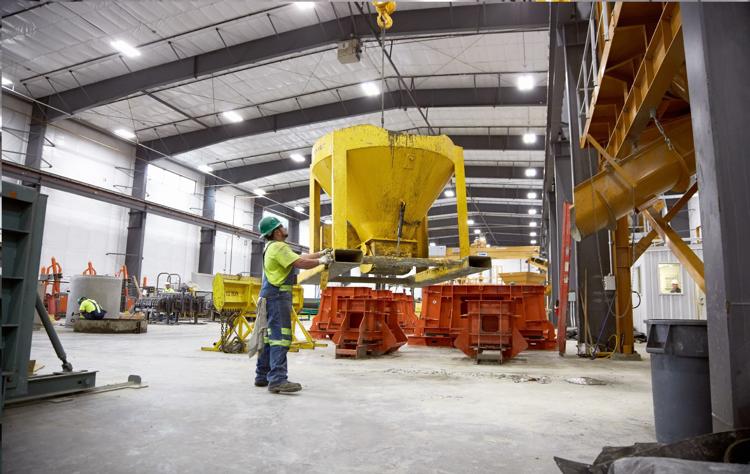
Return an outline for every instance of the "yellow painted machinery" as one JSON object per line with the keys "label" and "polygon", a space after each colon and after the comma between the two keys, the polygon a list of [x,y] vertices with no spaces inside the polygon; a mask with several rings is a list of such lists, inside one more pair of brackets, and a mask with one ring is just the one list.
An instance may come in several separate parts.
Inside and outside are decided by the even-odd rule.
{"label": "yellow painted machinery", "polygon": [[[490,269],[491,259],[485,256],[470,256],[463,151],[446,136],[420,136],[396,133],[370,125],[360,125],[328,133],[314,144],[310,176],[310,234],[311,252],[326,247],[334,248],[334,262],[327,268],[320,267],[300,273],[299,281],[303,283],[318,283],[325,287],[327,281],[382,283],[420,287]],[[459,258],[428,258],[428,210],[454,176],[457,205],[457,222],[460,250]],[[331,225],[321,225],[320,206],[321,189],[331,196],[333,220]],[[343,275],[357,266],[362,276],[349,277]],[[416,273],[407,277],[397,278],[411,272],[416,267]]]}
{"label": "yellow painted machinery", "polygon": [[[213,302],[215,309],[221,314],[221,332],[219,340],[209,347],[202,347],[202,350],[209,351],[235,353],[247,351],[246,343],[253,329],[253,323],[256,316],[257,304],[261,287],[261,280],[256,277],[238,275],[216,274],[213,281]],[[293,297],[292,328],[292,344],[289,350],[295,352],[301,349],[312,349],[326,345],[316,344],[308,332],[302,325],[298,318],[298,313],[302,308],[304,300],[302,286],[296,285],[292,289]]]}

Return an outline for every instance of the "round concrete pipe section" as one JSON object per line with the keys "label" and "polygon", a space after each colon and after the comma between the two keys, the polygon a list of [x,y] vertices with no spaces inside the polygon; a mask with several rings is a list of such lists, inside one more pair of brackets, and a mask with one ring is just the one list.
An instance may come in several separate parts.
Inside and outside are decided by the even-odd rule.
{"label": "round concrete pipe section", "polygon": [[67,309],[66,318],[66,326],[72,326],[74,322],[73,312],[78,313],[79,306],[77,302],[79,297],[84,296],[95,300],[107,313],[106,318],[115,318],[119,315],[122,292],[122,279],[118,277],[99,275],[74,275],[71,279],[70,292]]}
{"label": "round concrete pipe section", "polygon": [[671,443],[694,436],[710,433],[712,429],[708,351],[707,324],[705,320],[662,319],[648,321],[648,337],[647,350],[651,355],[651,369],[656,438],[660,443]]}
{"label": "round concrete pipe section", "polygon": [[606,228],[614,228],[616,221],[635,209],[639,209],[666,191],[683,192],[689,187],[691,177],[696,171],[691,121],[688,117],[664,125],[665,133],[669,137],[672,151],[662,136],[651,131],[640,138],[648,139],[648,143],[632,155],[618,162],[621,171],[608,166],[587,181],[575,186],[574,201],[575,224],[571,234],[577,240]]}

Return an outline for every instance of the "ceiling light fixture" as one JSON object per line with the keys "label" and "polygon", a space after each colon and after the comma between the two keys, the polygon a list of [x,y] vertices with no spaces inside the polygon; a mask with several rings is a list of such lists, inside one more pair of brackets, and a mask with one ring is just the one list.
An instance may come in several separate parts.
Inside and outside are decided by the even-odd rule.
{"label": "ceiling light fixture", "polygon": [[535,215],[537,214],[537,210],[533,208],[531,209],[529,209],[528,212],[529,215]]}
{"label": "ceiling light fixture", "polygon": [[537,174],[537,170],[534,168],[527,168],[525,171],[525,176],[528,177],[535,177]]}
{"label": "ceiling light fixture", "polygon": [[533,231],[528,234],[532,237],[536,237],[537,236],[537,232]]}
{"label": "ceiling light fixture", "polygon": [[455,192],[451,189],[446,189],[444,192],[444,196],[450,198],[454,197],[455,196]]}
{"label": "ceiling light fixture", "polygon": [[134,139],[136,136],[132,131],[125,129],[119,128],[121,129],[118,129],[114,130],[114,134],[122,138],[130,140]]}
{"label": "ceiling light fixture", "polygon": [[430,242],[429,246],[430,245],[432,247],[436,246],[436,243],[434,242]]}
{"label": "ceiling light fixture", "polygon": [[113,48],[117,50],[126,56],[131,58],[140,56],[141,54],[139,50],[126,42],[122,40],[114,40],[109,43]]}
{"label": "ceiling light fixture", "polygon": [[537,199],[537,195],[538,196],[536,192],[531,192],[527,193],[527,198],[530,199]]}
{"label": "ceiling light fixture", "polygon": [[266,195],[266,191],[260,188],[257,188],[252,191],[253,193],[254,194],[258,196],[262,196]]}
{"label": "ceiling light fixture", "polygon": [[295,4],[299,9],[303,10],[307,10],[311,9],[315,7],[315,2],[303,1],[305,2],[295,2]]}
{"label": "ceiling light fixture", "polygon": [[474,234],[478,235],[481,234],[481,230],[479,229],[475,229],[474,232]]}
{"label": "ceiling light fixture", "polygon": [[529,223],[529,227],[537,227],[537,223],[533,221]]}
{"label": "ceiling light fixture", "polygon": [[523,143],[526,144],[532,144],[536,142],[537,140],[537,135],[533,133],[524,133],[522,136]]}
{"label": "ceiling light fixture", "polygon": [[468,219],[467,222],[468,226],[469,224],[470,226],[475,224],[475,221],[472,219]]}
{"label": "ceiling light fixture", "polygon": [[2,86],[7,86],[9,87],[13,85],[13,81],[3,76],[2,77]]}
{"label": "ceiling light fixture", "polygon": [[369,96],[375,96],[379,94],[380,94],[380,89],[376,83],[372,82],[366,82],[361,84],[361,87],[364,93]]}
{"label": "ceiling light fixture", "polygon": [[537,240],[533,239],[531,241],[530,239],[530,244],[534,245],[537,244]]}
{"label": "ceiling light fixture", "polygon": [[290,154],[290,157],[293,161],[298,162],[300,163],[305,162],[306,159],[305,156],[299,153],[294,153]]}
{"label": "ceiling light fixture", "polygon": [[213,170],[213,168],[207,165],[203,164],[204,165],[199,165],[198,168],[201,172],[207,173],[211,173]]}
{"label": "ceiling light fixture", "polygon": [[535,81],[533,76],[529,75],[522,75],[518,77],[516,83],[518,89],[522,91],[528,91],[533,89],[535,85]]}
{"label": "ceiling light fixture", "polygon": [[233,111],[226,111],[221,113],[222,117],[227,120],[234,123],[242,122],[244,119],[238,112],[231,110]]}
{"label": "ceiling light fixture", "polygon": [[303,213],[304,211],[304,207],[300,205],[296,205],[295,207],[294,205],[294,210],[299,213]]}

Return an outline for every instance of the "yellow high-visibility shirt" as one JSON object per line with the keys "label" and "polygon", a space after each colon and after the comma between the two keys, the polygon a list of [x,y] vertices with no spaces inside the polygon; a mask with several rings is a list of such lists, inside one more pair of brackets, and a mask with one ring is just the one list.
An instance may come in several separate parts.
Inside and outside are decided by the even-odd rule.
{"label": "yellow high-visibility shirt", "polygon": [[273,241],[268,244],[265,251],[264,264],[264,268],[265,278],[273,285],[280,288],[293,269],[292,264],[301,257],[291,249],[287,243],[280,241]]}
{"label": "yellow high-visibility shirt", "polygon": [[173,293],[175,292],[173,288],[165,288],[164,291],[164,293]]}
{"label": "yellow high-visibility shirt", "polygon": [[101,308],[96,301],[91,299],[86,299],[80,304],[79,311],[82,313],[88,313],[95,312]]}

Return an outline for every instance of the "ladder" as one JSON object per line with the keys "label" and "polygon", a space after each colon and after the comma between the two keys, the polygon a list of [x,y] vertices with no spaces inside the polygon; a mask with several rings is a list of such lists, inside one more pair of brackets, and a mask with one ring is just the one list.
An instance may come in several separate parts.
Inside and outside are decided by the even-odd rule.
{"label": "ladder", "polygon": [[560,355],[564,357],[566,346],[567,315],[571,250],[572,245],[571,238],[571,211],[572,205],[568,202],[563,202],[563,221],[560,266],[559,304],[557,310],[557,334],[558,350]]}

